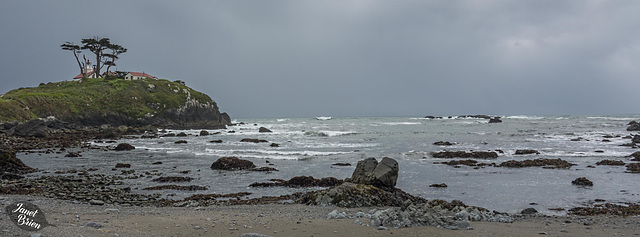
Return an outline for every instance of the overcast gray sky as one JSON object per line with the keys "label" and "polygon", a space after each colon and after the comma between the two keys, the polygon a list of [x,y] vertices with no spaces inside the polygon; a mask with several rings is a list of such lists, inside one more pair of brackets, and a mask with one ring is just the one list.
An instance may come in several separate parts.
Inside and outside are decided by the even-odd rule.
{"label": "overcast gray sky", "polygon": [[481,114],[517,115],[522,114],[637,114],[640,86],[640,1],[560,0],[376,1],[372,0],[210,1],[64,1],[2,0],[0,11],[0,94],[15,88],[36,86],[42,82],[69,80],[80,72],[71,52],[60,50],[60,44],[94,36],[106,37],[130,50],[117,61],[119,71],[142,71],[165,79],[186,81],[187,85],[212,97],[223,111],[229,112],[233,117],[394,116]]}

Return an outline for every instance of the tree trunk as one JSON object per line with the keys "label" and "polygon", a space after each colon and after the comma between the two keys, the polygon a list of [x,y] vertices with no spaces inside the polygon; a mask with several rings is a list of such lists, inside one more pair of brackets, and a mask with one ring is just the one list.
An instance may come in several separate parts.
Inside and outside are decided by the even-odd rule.
{"label": "tree trunk", "polygon": [[74,57],[75,57],[80,68],[80,71],[83,76],[84,79],[86,77],[86,73],[84,69],[83,65],[79,60],[78,56],[75,50],[73,51]]}

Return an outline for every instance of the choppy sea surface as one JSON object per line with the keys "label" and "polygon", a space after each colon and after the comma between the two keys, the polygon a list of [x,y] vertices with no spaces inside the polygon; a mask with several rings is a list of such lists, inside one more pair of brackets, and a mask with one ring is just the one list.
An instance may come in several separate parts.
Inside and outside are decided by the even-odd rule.
{"label": "choppy sea surface", "polygon": [[[207,130],[215,135],[199,136],[200,130],[167,130],[168,133],[186,132],[188,137],[165,137],[150,139],[133,137],[117,141],[135,146],[136,150],[119,152],[113,151],[79,150],[83,157],[69,158],[61,154],[18,154],[19,158],[32,167],[48,170],[50,176],[55,171],[96,168],[98,173],[120,175],[123,169],[113,170],[116,163],[129,163],[139,178],[124,180],[135,192],[146,193],[160,192],[167,198],[182,198],[201,193],[219,193],[251,192],[253,197],[282,195],[311,189],[278,187],[260,188],[248,187],[252,182],[266,182],[270,179],[289,179],[295,176],[334,177],[342,179],[350,177],[357,161],[369,157],[391,157],[399,162],[400,170],[397,186],[407,192],[428,199],[460,200],[467,204],[499,211],[514,213],[528,207],[533,207],[546,214],[565,214],[548,208],[569,208],[583,205],[597,199],[623,203],[640,201],[640,174],[627,173],[625,166],[597,166],[596,162],[606,159],[633,162],[627,156],[638,150],[620,145],[628,142],[627,123],[640,117],[634,116],[502,116],[503,123],[489,124],[486,119],[455,118],[433,119],[402,117],[336,118],[319,120],[312,118],[238,119],[245,124],[222,130]],[[569,169],[519,168],[486,167],[478,168],[466,166],[456,167],[434,163],[451,160],[432,158],[431,152],[446,151],[503,151],[496,160],[477,160],[488,163],[541,158],[558,158],[577,164]],[[164,176],[188,176],[196,179],[179,185],[197,185],[209,187],[204,191],[142,191],[146,187],[161,185],[150,181],[157,176],[144,175],[146,171]],[[258,167],[269,166],[280,170],[271,173],[243,171],[221,171],[209,169],[216,158],[232,156],[253,161]],[[586,177],[595,183],[593,187],[580,187],[570,184],[577,177]],[[517,149],[532,149],[540,151],[540,155],[513,155]],[[244,138],[265,139],[269,143],[253,143],[239,142]],[[447,141],[456,144],[452,146],[433,145],[438,141]],[[445,182],[448,188],[433,188],[428,185]],[[115,146],[113,144],[94,141],[93,146]],[[259,133],[259,127],[269,128],[273,133]],[[331,165],[338,162],[353,164],[345,167]],[[174,144],[179,140],[186,140],[187,144]],[[270,143],[278,143],[280,147],[271,147]],[[222,140],[222,143],[211,143],[212,140]],[[159,160],[162,164],[152,165]]]}

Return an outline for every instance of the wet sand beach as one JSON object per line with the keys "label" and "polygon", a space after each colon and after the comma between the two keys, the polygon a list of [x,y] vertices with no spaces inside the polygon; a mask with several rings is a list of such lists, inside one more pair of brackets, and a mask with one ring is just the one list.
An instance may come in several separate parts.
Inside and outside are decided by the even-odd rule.
{"label": "wet sand beach", "polygon": [[[351,219],[326,219],[327,213],[336,210],[352,214],[361,211],[367,212],[371,208],[345,208],[310,206],[295,204],[219,206],[189,208],[179,207],[143,207],[108,205],[99,206],[31,196],[11,196],[2,196],[2,201],[5,205],[18,200],[27,200],[38,206],[46,215],[47,221],[57,227],[49,226],[35,232],[22,231],[3,214],[0,220],[0,230],[3,236],[27,236],[38,233],[42,236],[238,236],[248,233],[254,233],[270,236],[548,236],[640,236],[640,219],[636,217],[614,217],[602,216],[590,217],[568,216],[533,216],[517,218],[515,223],[471,222],[471,230],[450,230],[426,226],[403,228],[389,228],[382,230],[375,227],[365,225],[371,221],[365,218]],[[357,220],[366,224],[356,224]]]}

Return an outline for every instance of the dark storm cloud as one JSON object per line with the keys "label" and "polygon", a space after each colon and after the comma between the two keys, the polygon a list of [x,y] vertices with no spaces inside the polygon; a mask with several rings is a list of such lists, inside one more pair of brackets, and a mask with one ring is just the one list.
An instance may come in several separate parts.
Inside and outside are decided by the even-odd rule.
{"label": "dark storm cloud", "polygon": [[66,80],[78,73],[72,56],[57,47],[63,42],[97,35],[107,37],[130,49],[119,61],[118,70],[144,71],[166,79],[186,81],[188,85],[212,96],[223,110],[236,117],[341,116],[412,116],[480,113],[491,114],[585,114],[638,113],[633,102],[640,85],[637,81],[640,74],[640,4],[632,1],[495,1],[113,1],[108,4],[90,1],[9,1],[0,11],[2,84],[0,93],[17,87],[34,86],[41,82]]}

